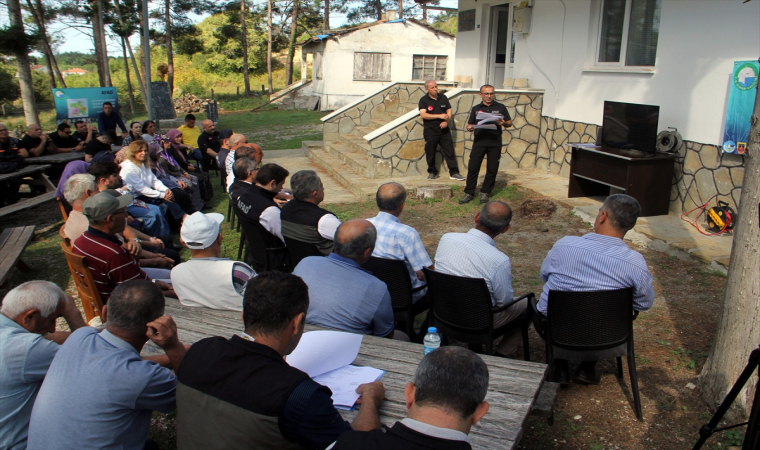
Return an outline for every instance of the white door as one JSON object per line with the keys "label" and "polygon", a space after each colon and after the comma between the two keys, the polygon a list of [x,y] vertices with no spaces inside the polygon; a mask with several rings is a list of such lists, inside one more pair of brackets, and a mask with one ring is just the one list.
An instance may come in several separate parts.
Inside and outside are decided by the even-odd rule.
{"label": "white door", "polygon": [[503,88],[503,79],[512,77],[512,68],[513,64],[511,60],[512,40],[512,23],[509,4],[491,7],[491,30],[489,42],[489,52],[487,76],[487,83],[492,85],[497,89]]}

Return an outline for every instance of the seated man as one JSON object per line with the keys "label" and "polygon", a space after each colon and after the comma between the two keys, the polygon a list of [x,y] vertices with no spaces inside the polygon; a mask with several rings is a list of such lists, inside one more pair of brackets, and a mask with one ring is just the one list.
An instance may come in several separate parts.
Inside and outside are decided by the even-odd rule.
{"label": "seated man", "polygon": [[238,133],[234,133],[229,139],[229,145],[230,151],[229,151],[225,160],[225,169],[228,175],[226,182],[227,184],[227,189],[229,192],[229,188],[234,180],[234,177],[229,177],[229,174],[233,173],[232,169],[235,159],[235,152],[238,147],[245,145],[247,141],[245,135]]}
{"label": "seated man", "polygon": [[[204,119],[201,124],[203,131],[198,137],[197,142],[197,146],[202,153],[211,154],[217,154],[221,145],[221,140],[219,136],[220,133],[215,131],[215,126],[213,121],[209,119]],[[208,153],[210,149],[211,153]]]}
{"label": "seated man", "polygon": [[[594,232],[581,236],[567,236],[557,241],[544,260],[540,272],[541,278],[545,282],[537,308],[540,313],[547,315],[549,291],[585,291],[614,290],[633,287],[634,311],[645,311],[652,307],[655,297],[653,278],[642,255],[628,247],[623,240],[626,233],[635,226],[641,208],[637,200],[625,194],[616,194],[608,197],[600,209],[593,226]],[[574,381],[584,384],[599,384],[595,369],[596,361],[585,361],[580,364],[574,377]],[[570,381],[567,359],[555,359],[556,374],[561,383],[566,384]]]}
{"label": "seated man", "polygon": [[57,131],[49,134],[50,141],[56,146],[59,152],[83,151],[85,143],[78,141],[72,137],[71,126],[67,123],[63,122],[57,126]]}
{"label": "seated man", "polygon": [[316,383],[305,373],[288,365],[284,358],[295,349],[303,333],[306,312],[309,307],[309,293],[304,282],[294,275],[272,270],[250,280],[243,304],[243,317],[245,332],[240,336],[207,338],[195,343],[188,351],[178,371],[177,403],[178,411],[176,422],[179,448],[259,448],[282,449],[309,448],[323,449],[343,433],[352,429],[366,431],[380,428],[378,409],[383,401],[385,390],[381,381],[359,385],[356,390],[361,396],[362,406],[352,424],[345,421],[334,407],[329,389]]}
{"label": "seated man", "polygon": [[224,221],[224,216],[217,213],[204,214],[199,211],[185,218],[180,231],[181,243],[190,250],[191,259],[174,267],[171,272],[172,285],[181,303],[186,306],[203,306],[214,309],[241,311],[243,307],[243,294],[249,279],[256,275],[252,268],[246,264],[221,257],[222,236],[219,224]]}
{"label": "seated man", "polygon": [[82,205],[82,212],[89,222],[89,229],[73,242],[72,252],[85,257],[103,303],[107,303],[112,291],[119,285],[132,279],[153,280],[168,296],[176,297],[170,285],[170,271],[165,269],[150,269],[142,270],[134,256],[127,251],[115,235],[123,232],[126,222],[126,206],[132,202],[132,196],[127,194],[118,197],[102,192],[88,198]]}
{"label": "seated man", "polygon": [[[192,114],[187,114],[184,120],[184,124],[176,129],[182,133],[182,144],[189,146],[193,149],[198,150],[198,152],[193,152],[193,156],[197,161],[200,156],[202,163],[202,153],[198,148],[198,139],[202,132],[200,128],[196,126],[196,117]],[[209,154],[209,156],[215,157],[216,153],[212,150]]]}
{"label": "seated man", "polygon": [[75,125],[76,131],[71,135],[74,140],[78,143],[84,143],[85,145],[93,138],[97,131],[96,126],[88,126],[88,124],[82,120],[76,120]]}
{"label": "seated man", "polygon": [[[140,222],[141,222],[143,232],[150,236],[165,236],[170,235],[170,228],[166,217],[161,211],[159,206],[146,203],[136,199],[127,209],[131,217]],[[124,186],[120,174],[120,167],[115,162],[99,162],[93,164],[88,167],[87,172],[94,176],[98,185],[98,190],[101,191],[108,189],[120,189],[125,193],[131,193],[131,186]]]}
{"label": "seated man", "polygon": [[113,162],[114,158],[115,158],[112,146],[116,141],[117,137],[113,131],[111,130],[103,134],[99,134],[88,142],[84,148],[85,154],[85,161],[94,163],[104,161]]}
{"label": "seated man", "polygon": [[[404,260],[410,275],[413,289],[423,285],[425,280],[422,269],[426,267],[432,268],[433,264],[416,230],[408,225],[401,224],[398,218],[404,209],[406,196],[406,190],[401,184],[394,182],[382,184],[376,194],[376,203],[380,212],[376,217],[368,219],[376,227],[378,236],[372,256],[382,258]],[[425,295],[426,289],[414,293],[414,301],[418,300]]]}
{"label": "seated man", "polygon": [[59,347],[69,336],[70,332],[56,332],[56,319],[63,316],[72,332],[86,325],[72,297],[67,296],[57,285],[48,281],[30,281],[20,285],[9,291],[3,299],[0,311],[0,449],[17,449],[26,448],[27,432],[33,405],[40,387]]}
{"label": "seated man", "polygon": [[105,135],[107,131],[113,131],[115,135],[117,126],[122,132],[121,138],[116,143],[120,145],[122,139],[128,135],[128,131],[119,113],[114,110],[114,105],[110,102],[104,102],[102,106],[102,112],[97,115],[98,131],[100,135]]}
{"label": "seated man", "polygon": [[[282,235],[280,215],[280,208],[273,199],[281,190],[289,173],[287,170],[276,164],[265,164],[255,174],[255,183],[243,189],[236,188],[232,192],[238,193],[235,205],[247,220],[253,223],[259,223],[271,234],[284,242]],[[242,167],[238,171],[245,171],[250,179],[251,171]]]}
{"label": "seated man", "polygon": [[327,257],[308,257],[301,260],[293,272],[304,280],[309,288],[310,304],[306,322],[319,326],[363,334],[408,340],[405,333],[394,330],[394,316],[391,299],[386,284],[361,268],[361,264],[367,261],[371,255],[376,241],[376,229],[368,220],[354,219],[341,224],[336,231],[334,251]]}
{"label": "seated man", "polygon": [[[229,140],[233,133],[232,129],[224,129],[218,133],[218,138],[220,145],[218,149],[216,158],[218,166],[225,171],[224,173],[226,174],[226,158],[230,150],[229,147]],[[225,178],[225,186],[228,184]]]}
{"label": "seated man", "polygon": [[[20,146],[19,140],[11,136],[8,128],[4,123],[0,123],[0,166],[5,165],[12,168],[6,169],[11,171],[13,166],[17,168],[20,162],[19,158],[28,158],[29,155],[25,148]],[[6,201],[8,205],[18,202],[19,198],[18,191],[21,185],[21,179],[17,178],[16,179],[7,181],[0,181],[0,208],[6,205]]]}
{"label": "seated man", "polygon": [[28,126],[26,135],[19,141],[19,148],[24,148],[29,157],[43,156],[43,154],[52,154],[57,153],[57,149],[50,139],[48,135],[43,133],[41,127],[35,124],[33,124]]}
{"label": "seated man", "polygon": [[377,430],[367,432],[353,431],[343,434],[332,448],[333,450],[352,449],[372,450],[379,449],[438,449],[471,450],[469,435],[471,429],[488,411],[489,405],[485,398],[488,390],[489,376],[488,368],[482,359],[472,351],[456,346],[438,348],[424,357],[415,371],[414,380],[406,385],[405,394],[408,417],[398,422],[384,432]]}
{"label": "seated man", "polygon": [[53,361],[37,397],[30,420],[28,449],[76,448],[81,449],[121,448],[128,449],[157,448],[156,444],[147,438],[152,411],[167,413],[175,410],[176,378],[169,369],[149,360],[142,360],[140,353],[148,338],[165,351],[168,364],[176,371],[185,353],[185,347],[177,338],[177,328],[172,318],[164,315],[165,300],[160,289],[150,281],[134,280],[122,284],[114,290],[110,302],[102,309],[102,317],[107,327],[102,332],[90,327],[84,327],[74,332],[61,347]]}
{"label": "seated man", "polygon": [[283,235],[299,241],[315,244],[323,255],[329,255],[333,249],[333,241],[336,230],[341,223],[339,219],[331,212],[318,206],[324,199],[325,194],[323,184],[315,172],[311,170],[302,170],[294,174],[291,178],[291,188],[294,199],[283,205],[281,215]]}
{"label": "seated man", "polygon": [[[435,262],[436,272],[471,278],[481,278],[485,280],[490,293],[493,306],[498,307],[512,302],[513,296],[510,258],[495,247],[495,238],[509,230],[513,211],[505,202],[493,201],[486,204],[475,217],[475,226],[466,233],[448,233],[443,235],[436,251]],[[524,314],[527,306],[526,298],[493,316],[493,327],[498,328]],[[504,336],[495,351],[498,356],[513,357],[520,349],[521,334],[519,329]]]}
{"label": "seated man", "polygon": [[257,167],[262,164],[263,152],[257,144],[247,144],[238,146],[233,155],[233,168],[232,172],[226,174],[227,189],[229,190],[236,180],[234,168],[234,162],[242,158],[250,158],[257,162]]}

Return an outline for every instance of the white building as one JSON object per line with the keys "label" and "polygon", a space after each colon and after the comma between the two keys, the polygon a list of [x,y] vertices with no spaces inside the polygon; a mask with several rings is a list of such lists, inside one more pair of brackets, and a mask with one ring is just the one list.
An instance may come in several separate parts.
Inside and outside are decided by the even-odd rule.
{"label": "white building", "polygon": [[302,51],[302,83],[307,81],[307,58],[312,60],[312,79],[310,95],[320,97],[319,110],[334,110],[376,91],[394,82],[419,81],[429,79],[444,81],[453,81],[454,65],[455,39],[452,35],[411,19],[401,19],[376,22],[349,29],[332,31],[327,35],[318,36],[300,44]]}

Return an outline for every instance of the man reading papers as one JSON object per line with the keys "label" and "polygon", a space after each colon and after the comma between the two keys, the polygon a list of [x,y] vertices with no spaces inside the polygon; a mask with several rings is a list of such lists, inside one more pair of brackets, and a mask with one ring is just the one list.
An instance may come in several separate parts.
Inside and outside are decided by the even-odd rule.
{"label": "man reading papers", "polygon": [[330,390],[312,380],[307,373],[290,366],[283,358],[296,348],[304,331],[305,317],[309,304],[308,287],[299,277],[281,272],[265,272],[249,281],[243,301],[244,334],[230,338],[214,337],[199,341],[189,349],[177,373],[177,429],[179,449],[218,449],[237,448],[280,449],[325,448],[342,434],[353,429],[368,431],[380,427],[378,409],[384,398],[385,389],[380,381],[360,385],[357,389],[363,404],[352,425],[344,421],[333,405]]}

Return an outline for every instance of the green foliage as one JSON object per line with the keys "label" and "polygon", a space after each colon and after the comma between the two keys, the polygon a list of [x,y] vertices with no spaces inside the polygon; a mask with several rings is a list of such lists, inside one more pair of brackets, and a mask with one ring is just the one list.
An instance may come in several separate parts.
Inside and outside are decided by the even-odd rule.
{"label": "green foliage", "polygon": [[13,64],[0,63],[0,102],[12,102],[20,97],[20,90],[18,82],[15,77],[16,68]]}
{"label": "green foliage", "polygon": [[24,27],[20,25],[11,25],[13,26],[0,27],[0,54],[7,55],[14,55],[20,53],[29,53],[29,49],[35,45],[40,41],[40,36],[38,31],[31,32],[25,31]]}
{"label": "green foliage", "polygon": [[438,14],[430,24],[432,26],[443,31],[456,36],[457,32],[458,23],[458,19],[457,12],[453,11],[446,11]]}
{"label": "green foliage", "polygon": [[52,87],[51,89],[49,78],[47,74],[40,71],[32,71],[32,77],[34,90],[35,100],[37,102],[49,102],[53,100],[52,95]]}

